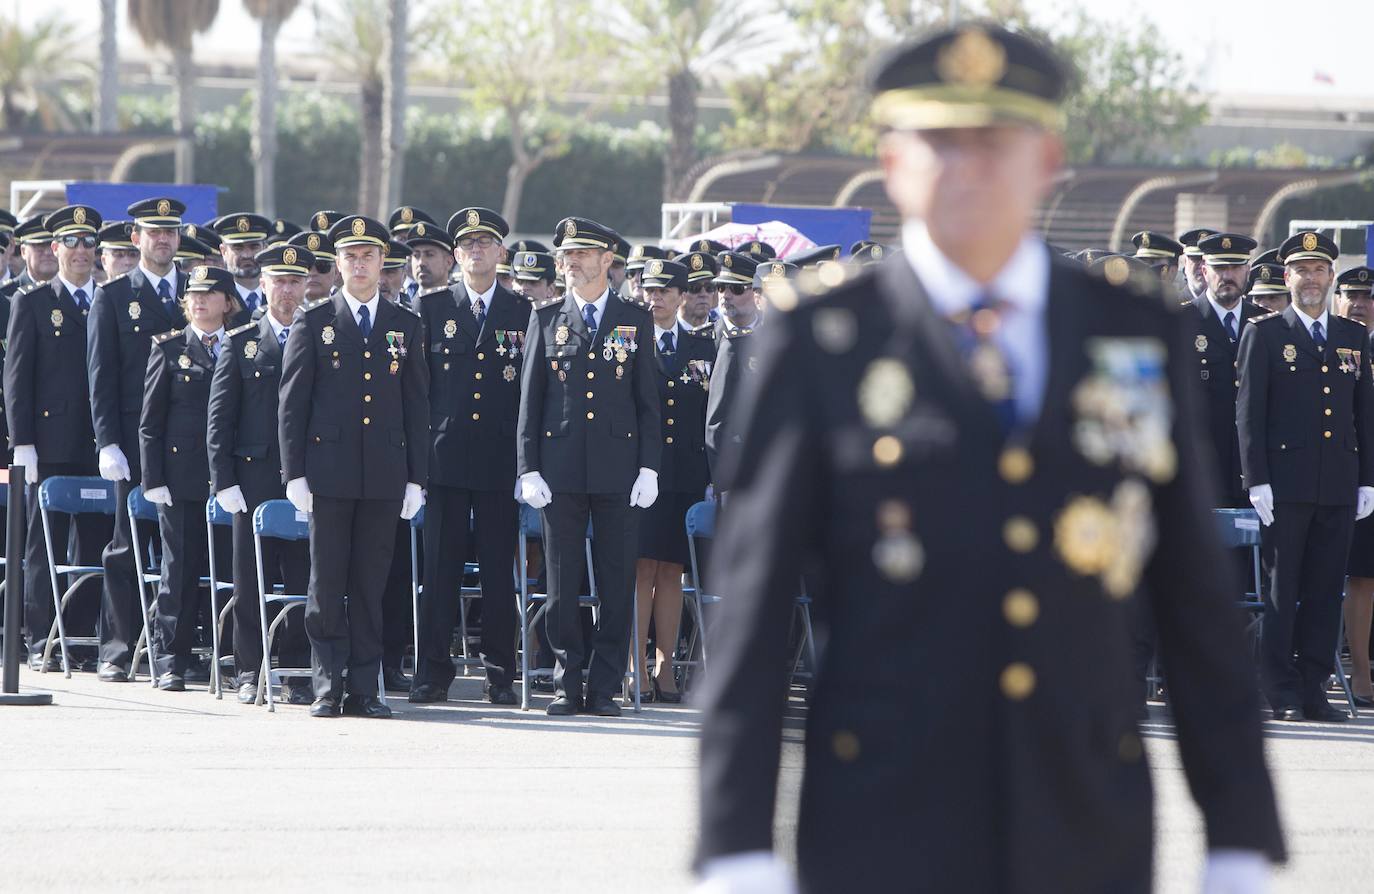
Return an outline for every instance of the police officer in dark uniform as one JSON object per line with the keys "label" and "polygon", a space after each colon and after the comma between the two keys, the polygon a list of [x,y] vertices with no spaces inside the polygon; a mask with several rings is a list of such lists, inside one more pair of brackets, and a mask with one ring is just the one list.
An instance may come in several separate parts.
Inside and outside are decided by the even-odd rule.
{"label": "police officer in dark uniform", "polygon": [[1182,258],[1182,271],[1184,279],[1184,298],[1189,300],[1205,295],[1206,283],[1203,271],[1203,256],[1199,245],[1200,241],[1216,233],[1216,229],[1204,228],[1195,228],[1182,233],[1177,240],[1183,249]]}
{"label": "police officer in dark uniform", "polygon": [[695,332],[714,336],[714,321],[711,316],[717,305],[717,294],[714,280],[720,269],[716,254],[705,248],[696,248],[673,259],[688,268],[688,282],[679,314],[679,318],[685,327]]}
{"label": "police officer in dark uniform", "polygon": [[665,259],[669,257],[668,251],[658,246],[649,244],[638,244],[631,247],[626,258],[625,267],[625,280],[620,291],[625,295],[636,301],[643,301],[644,299],[640,278],[643,270],[648,261],[652,259]]}
{"label": "police officer in dark uniform", "polygon": [[13,234],[17,251],[23,263],[22,271],[8,280],[0,288],[0,295],[12,299],[19,292],[50,280],[57,272],[57,261],[51,250],[51,234],[44,225],[44,216],[40,214],[26,219],[17,226]]}
{"label": "police officer in dark uniform", "polygon": [[[206,439],[212,487],[222,508],[234,514],[232,527],[234,579],[233,648],[238,674],[238,701],[254,702],[263,663],[257,565],[253,533],[253,513],[263,502],[286,497],[278,438],[278,396],[284,348],[296,310],[304,303],[305,283],[316,259],[306,248],[279,242],[256,256],[261,271],[266,312],[256,321],[230,330],[215,366],[210,389]],[[264,579],[268,586],[281,582],[289,593],[306,593],[309,576],[309,552],[307,543],[266,538],[262,541]],[[309,651],[301,612],[291,611],[277,631],[283,667],[308,667]],[[308,704],[314,699],[309,686],[293,680],[284,684],[283,700],[291,704]]]}
{"label": "police officer in dark uniform", "polygon": [[1354,523],[1374,511],[1374,406],[1368,334],[1361,324],[1327,312],[1338,247],[1327,236],[1303,231],[1286,240],[1279,250],[1293,304],[1283,312],[1255,319],[1242,338],[1239,363],[1240,380],[1237,415],[1242,463],[1250,500],[1260,517],[1272,584],[1265,606],[1261,646],[1262,681],[1275,719],[1342,722],[1347,716],[1329,703],[1324,690],[1332,672],[1341,614],[1341,598]]}
{"label": "police officer in dark uniform", "polygon": [[[329,230],[344,277],[344,285],[333,297],[312,303],[298,312],[286,344],[281,385],[279,433],[288,498],[299,511],[310,512],[311,572],[305,622],[311,644],[315,700],[309,711],[313,717],[331,717],[343,713],[386,718],[392,714],[377,690],[383,650],[381,604],[393,550],[396,516],[410,520],[423,505],[422,483],[428,479],[428,375],[421,322],[413,312],[380,297],[379,282],[389,238],[385,226],[370,217],[350,216],[340,220]],[[344,699],[346,669],[348,698]]]}
{"label": "police officer in dark uniform", "polygon": [[514,286],[514,294],[528,303],[540,303],[554,296],[554,283],[557,276],[556,261],[550,253],[527,250],[511,254]]}
{"label": "police officer in dark uniform", "polygon": [[[139,263],[126,275],[113,278],[96,290],[87,324],[89,394],[101,476],[114,482],[117,502],[112,535],[103,552],[101,679],[116,682],[127,681],[134,647],[142,630],[141,609],[132,550],[134,541],[125,507],[130,490],[142,480],[138,429],[152,337],[185,325],[180,302],[187,281],[172,264],[181,239],[179,227],[186,207],[174,198],[154,197],[131,204],[127,210],[133,222],[129,236],[139,251]],[[140,523],[140,544],[158,537],[156,524]]]}
{"label": "police officer in dark uniform", "polygon": [[1247,890],[1285,850],[1263,752],[1253,681],[1205,493],[1182,319],[1164,301],[1158,278],[1118,257],[1098,274],[1057,258],[1034,234],[1034,217],[1064,151],[1056,129],[1066,80],[1061,64],[1032,39],[990,23],[968,22],[894,49],[876,72],[876,117],[887,189],[903,217],[901,254],[857,271],[830,293],[794,301],[779,287],[761,341],[756,383],[736,409],[742,445],[724,456],[732,488],[713,545],[713,591],[721,594],[702,727],[699,869],[719,890],[780,890],[788,872],[770,852],[786,690],[788,625],[797,591],[796,556],[812,560],[828,600],[829,636],[811,690],[796,851],[802,891],[877,890],[907,879],[927,890],[969,892],[1147,892],[1151,889],[1152,794],[1136,717],[1127,624],[1140,583],[1148,581],[1170,677],[1180,750],[1207,827],[1209,890]]}
{"label": "police officer in dark uniform", "polygon": [[[144,497],[157,506],[162,543],[162,568],[153,628],[156,686],[165,691],[184,691],[203,600],[200,581],[207,569],[208,559],[205,509],[211,486],[206,437],[211,378],[225,339],[225,323],[241,310],[233,274],[224,268],[201,266],[192,269],[182,301],[187,327],[152,337],[139,428]],[[218,529],[216,545],[226,556],[230,547],[228,536],[220,543]],[[209,624],[219,623],[217,618],[206,617]]]}
{"label": "police officer in dark uniform", "polygon": [[513,689],[517,608],[513,578],[519,522],[515,495],[515,434],[520,402],[520,371],[530,304],[498,284],[495,267],[509,229],[506,221],[490,209],[474,207],[460,210],[449,219],[448,228],[463,277],[460,283],[421,295],[419,306],[428,341],[426,352],[430,369],[430,433],[432,445],[425,525],[425,586],[420,605],[420,653],[412,703],[445,702],[455,672],[450,650],[471,524],[481,584],[482,661],[487,675],[488,699],[494,704],[517,705]]}
{"label": "police officer in dark uniform", "polygon": [[1291,304],[1291,297],[1284,281],[1284,266],[1276,262],[1262,261],[1257,257],[1251,268],[1247,283],[1247,298],[1267,312],[1281,313]]}
{"label": "police officer in dark uniform", "polygon": [[1242,478],[1239,443],[1235,423],[1238,376],[1236,371],[1239,340],[1246,326],[1265,311],[1244,299],[1250,253],[1256,247],[1256,241],[1240,234],[1218,233],[1200,241],[1198,247],[1203,253],[1203,270],[1207,288],[1204,294],[1188,303],[1191,307],[1190,319],[1196,324],[1192,347],[1207,424],[1205,428],[1214,458],[1212,466],[1216,473],[1218,506],[1246,509],[1250,504]]}
{"label": "police officer in dark uniform", "polygon": [[[4,372],[4,396],[15,464],[24,466],[28,485],[55,475],[92,475],[97,468],[86,382],[86,318],[96,287],[93,277],[101,217],[91,206],[68,205],[47,215],[40,224],[48,242],[44,248],[57,269],[49,280],[16,293],[12,298]],[[36,488],[29,497],[30,516],[24,562],[25,584],[25,618],[31,667],[38,668],[54,617],[53,597]],[[93,564],[110,531],[109,518],[84,513],[75,517],[76,538],[68,550],[69,517],[52,516],[53,552],[60,562],[67,555],[78,564]],[[66,629],[87,636],[96,629],[99,584],[90,580],[73,596]],[[32,270],[36,267],[38,245],[24,245]]]}
{"label": "police officer in dark uniform", "polygon": [[[618,234],[603,225],[579,217],[561,220],[553,242],[570,292],[565,298],[536,305],[527,324],[517,445],[522,500],[543,511],[545,556],[548,575],[547,633],[557,659],[555,680],[558,696],[547,709],[553,715],[571,715],[582,709],[600,716],[620,715],[612,696],[622,684],[628,654],[639,512],[655,503],[661,450],[652,320],[646,309],[617,295],[607,281]],[[589,518],[594,529],[592,552],[600,603],[598,624],[589,644],[584,640],[577,597],[585,568],[584,544]],[[592,657],[583,696],[583,670],[589,649]]]}
{"label": "police officer in dark uniform", "polygon": [[1141,231],[1132,236],[1132,242],[1135,247],[1133,257],[1148,264],[1156,271],[1168,290],[1172,290],[1177,276],[1179,259],[1183,253],[1183,246],[1175,240],[1165,234],[1153,231]]}
{"label": "police officer in dark uniform", "polygon": [[[714,332],[717,350],[709,395],[705,435],[706,452],[713,476],[717,473],[721,451],[732,437],[727,430],[733,404],[757,364],[752,334],[764,322],[760,296],[754,285],[758,262],[750,255],[728,252],[720,255],[720,270],[714,280],[722,311],[716,323]],[[722,489],[720,480],[716,480],[717,491]]]}

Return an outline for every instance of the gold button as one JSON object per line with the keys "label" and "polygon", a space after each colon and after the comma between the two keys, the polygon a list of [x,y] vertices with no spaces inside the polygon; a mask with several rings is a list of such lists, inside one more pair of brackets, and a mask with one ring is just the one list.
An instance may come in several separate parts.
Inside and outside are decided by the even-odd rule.
{"label": "gold button", "polygon": [[674,440],[672,436],[667,436],[665,439],[665,443],[670,444],[672,444]]}
{"label": "gold button", "polygon": [[365,372],[364,375],[364,379],[366,380],[370,380],[372,376],[373,375],[369,372]]}
{"label": "gold button", "polygon": [[1038,599],[1027,589],[1017,588],[1008,592],[1004,598],[1002,606],[1004,617],[1011,626],[1022,628],[1028,627],[1035,623],[1038,617],[1039,610]]}
{"label": "gold button", "polygon": [[1208,359],[1204,358],[1202,359],[1201,360],[1201,364],[1206,365],[1208,361],[1206,360]]}
{"label": "gold button", "polygon": [[480,400],[482,396],[480,392],[475,392],[473,395],[473,399],[476,400]]}
{"label": "gold button", "polygon": [[876,462],[881,466],[892,466],[900,460],[903,450],[901,443],[894,435],[884,435],[875,441],[873,447],[873,455]]}
{"label": "gold button", "polygon": [[49,411],[45,410],[44,410],[42,415],[45,417],[49,417]]}
{"label": "gold button", "polygon": [[369,393],[368,395],[364,395],[364,401],[366,402],[370,402],[372,401],[372,397]]}
{"label": "gold button", "polygon": [[1004,541],[1009,548],[1018,553],[1028,553],[1034,549],[1038,541],[1038,532],[1033,522],[1023,516],[1014,516],[1005,522],[1003,530]]}
{"label": "gold button", "polygon": [[1324,386],[1323,389],[1323,393],[1326,394],[1330,394],[1331,390],[1329,386]]}
{"label": "gold button", "polygon": [[1018,447],[1013,447],[1005,450],[1001,455],[999,461],[999,473],[1006,482],[1013,484],[1020,484],[1027,480],[1031,475],[1034,469],[1034,462],[1028,450]]}
{"label": "gold button", "polygon": [[480,351],[477,355],[477,359],[480,361],[485,359],[485,354],[481,352]]}
{"label": "gold button", "polygon": [[1292,371],[1296,372],[1297,369],[1296,366],[1290,366],[1290,371]]}
{"label": "gold button", "polygon": [[667,418],[666,420],[666,424],[670,426],[674,425],[674,419],[672,418]]}
{"label": "gold button", "polygon": [[1140,739],[1135,733],[1127,732],[1122,734],[1118,742],[1118,756],[1121,761],[1128,763],[1134,763],[1140,760],[1143,755],[1143,747]]}
{"label": "gold button", "polygon": [[444,362],[442,369],[446,370],[450,369],[450,365],[448,362]]}
{"label": "gold button", "polygon": [[591,380],[595,378],[595,376],[594,372],[590,371],[588,371],[586,375],[587,379]]}
{"label": "gold button", "polygon": [[675,405],[675,403],[674,399],[668,399],[667,401],[667,405],[671,407]]}
{"label": "gold button", "polygon": [[853,732],[846,730],[840,730],[833,734],[831,743],[833,752],[841,762],[850,763],[858,758],[860,751],[860,742],[858,738]]}
{"label": "gold button", "polygon": [[1328,366],[1324,364],[1321,368],[1321,371],[1324,373],[1328,372]]}
{"label": "gold button", "polygon": [[594,397],[594,392],[590,391],[586,392],[586,398],[589,399],[593,399]]}
{"label": "gold button", "polygon": [[670,388],[674,388],[675,386],[675,382],[671,380],[667,382],[667,386]]}
{"label": "gold button", "polygon": [[481,372],[479,371],[474,374],[475,381],[476,380],[481,380],[483,376]]}
{"label": "gold button", "polygon": [[546,437],[552,437],[552,432],[550,431],[546,431]]}
{"label": "gold button", "polygon": [[[589,352],[588,356],[587,354],[589,360],[594,360],[596,356],[595,352]],[[479,354],[479,358],[480,360],[480,356]]]}
{"label": "gold button", "polygon": [[1332,409],[1327,407],[1324,411],[1324,415],[1329,416],[1333,415],[1332,414]]}
{"label": "gold button", "polygon": [[178,448],[176,446],[172,446],[171,451],[171,452],[176,453],[178,452]]}
{"label": "gold button", "polygon": [[594,412],[589,411],[588,413],[587,411],[586,417],[588,420],[592,420],[596,417],[595,416]]}
{"label": "gold button", "polygon": [[1281,443],[1280,448],[1282,450],[1286,450],[1286,443]]}
{"label": "gold button", "polygon": [[314,440],[316,443],[320,443],[322,439],[318,436],[314,436]]}
{"label": "gold button", "polygon": [[133,329],[134,332],[138,332],[140,331],[140,327],[138,326],[134,326]]}
{"label": "gold button", "polygon": [[250,457],[245,457],[245,462],[247,462],[251,463],[252,459],[251,455]]}
{"label": "gold button", "polygon": [[1020,701],[1029,697],[1034,690],[1036,683],[1036,676],[1034,670],[1027,664],[1023,662],[1013,662],[1005,667],[999,677],[1001,691],[1006,697],[1014,701]]}
{"label": "gold button", "polygon": [[[369,351],[364,351],[364,355],[363,355],[365,359],[370,359],[371,357],[371,352]],[[335,356],[337,356],[337,352],[335,352]]]}
{"label": "gold button", "polygon": [[363,417],[362,421],[364,425],[370,425],[370,417]]}
{"label": "gold button", "polygon": [[478,413],[473,413],[471,417],[473,421],[478,421],[480,418],[480,414]]}
{"label": "gold button", "polygon": [[254,377],[256,378],[260,378],[261,374],[259,370],[254,372]]}
{"label": "gold button", "polygon": [[1332,437],[1332,433],[1330,430],[1326,430],[1325,432],[1324,430],[1324,438],[1329,439]]}

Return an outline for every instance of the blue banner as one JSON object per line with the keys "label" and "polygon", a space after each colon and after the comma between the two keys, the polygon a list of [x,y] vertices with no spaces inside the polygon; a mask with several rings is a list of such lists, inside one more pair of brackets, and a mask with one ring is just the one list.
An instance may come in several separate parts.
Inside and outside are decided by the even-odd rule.
{"label": "blue banner", "polygon": [[72,182],[65,187],[68,204],[84,204],[95,208],[105,220],[128,220],[127,207],[133,203],[150,197],[167,197],[181,201],[188,207],[183,219],[189,223],[201,224],[218,216],[217,203],[218,186],[211,184],[193,184]]}
{"label": "blue banner", "polygon": [[731,207],[731,221],[738,224],[759,224],[774,220],[780,221],[794,227],[817,245],[840,244],[846,257],[852,243],[869,238],[872,213],[871,209],[848,207],[832,208],[735,203]]}

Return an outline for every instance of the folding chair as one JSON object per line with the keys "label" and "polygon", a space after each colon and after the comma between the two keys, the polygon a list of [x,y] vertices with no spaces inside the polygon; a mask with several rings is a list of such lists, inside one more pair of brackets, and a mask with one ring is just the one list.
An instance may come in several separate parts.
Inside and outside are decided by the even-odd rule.
{"label": "folding chair", "polygon": [[[272,687],[286,677],[312,676],[313,668],[271,667],[271,645],[278,628],[284,621],[289,611],[297,607],[304,608],[308,594],[287,594],[281,586],[267,587],[265,574],[262,542],[264,538],[297,541],[309,541],[309,514],[298,511],[288,500],[279,499],[263,502],[254,512],[253,525],[256,571],[257,575],[263,659],[255,705],[261,705],[265,701],[270,712],[276,712]],[[281,604],[282,608],[270,625],[267,621],[267,606],[269,602]],[[378,697],[385,699],[384,673],[378,668]]]}
{"label": "folding chair", "polygon": [[[219,526],[232,528],[233,515],[222,508],[212,495],[205,504],[208,552],[208,577],[205,581],[209,589],[211,603],[212,633],[211,668],[209,691],[218,699],[223,699],[221,667],[225,661],[232,662],[232,658],[224,658],[221,654],[221,645],[224,625],[236,601],[231,573],[229,583],[217,573],[218,567],[214,527]],[[221,609],[219,605],[219,594],[227,590],[230,595]]]}
{"label": "folding chair", "polygon": [[[68,644],[100,646],[99,636],[67,638],[62,612],[71,597],[81,585],[92,578],[103,577],[104,571],[101,565],[58,564],[55,559],[51,530],[51,514],[58,513],[73,516],[84,514],[114,515],[116,501],[114,484],[98,477],[70,476],[53,476],[39,483],[39,505],[54,604],[55,618],[48,635],[43,656],[43,672],[52,654],[54,634],[60,643],[65,677],[71,678]],[[58,576],[76,575],[76,579],[63,592],[59,587]]]}
{"label": "folding chair", "polygon": [[[531,671],[529,664],[529,640],[531,628],[541,620],[547,609],[548,594],[530,591],[534,583],[528,577],[528,543],[532,540],[542,542],[542,523],[540,512],[525,504],[520,505],[520,528],[517,545],[517,571],[520,584],[518,596],[521,619],[520,645],[521,649],[522,710],[529,710]],[[592,553],[593,531],[590,520],[584,542],[584,552],[590,592],[578,596],[579,607],[591,607],[595,619],[600,606]],[[640,691],[640,678],[643,655],[633,653],[622,684],[622,697],[631,701],[635,712],[641,712]],[[637,594],[631,592],[631,638],[633,642],[638,626]],[[530,618],[529,609],[533,603],[542,603],[534,617]],[[632,694],[627,695],[623,690],[632,685]]]}
{"label": "folding chair", "polygon": [[[689,575],[688,586],[684,587],[684,597],[693,621],[693,627],[688,637],[683,659],[673,662],[685,668],[683,683],[684,691],[694,669],[705,671],[707,661],[704,610],[704,605],[714,605],[720,602],[720,596],[705,592],[701,569],[702,561],[699,553],[698,540],[708,541],[714,538],[716,510],[716,503],[709,501],[701,501],[692,505],[684,517],[689,549]],[[694,657],[699,649],[700,658]]]}
{"label": "folding chair", "polygon": [[[412,608],[414,627],[415,668],[418,673],[419,637],[419,599],[423,592],[423,571],[419,559],[419,545],[423,537],[425,511],[423,507],[411,521],[410,550],[412,574]],[[461,646],[461,657],[459,662],[463,676],[467,676],[471,667],[480,664],[480,659],[472,657],[469,646],[469,634],[467,620],[467,601],[474,598],[482,598],[481,587],[463,584],[460,579],[459,617]],[[473,562],[465,562],[462,580],[479,573],[479,565]],[[473,530],[471,513],[469,519],[469,531]]]}
{"label": "folding chair", "polygon": [[[9,486],[7,482],[0,482],[0,505],[8,506],[8,494]],[[0,579],[0,605],[2,607],[5,590],[5,580]],[[0,569],[6,569],[6,557],[0,555]],[[0,620],[0,634],[2,634],[4,625],[2,617]],[[7,536],[7,531],[2,536]]]}
{"label": "folding chair", "polygon": [[142,631],[133,651],[130,670],[130,681],[134,682],[141,655],[146,654],[149,661],[151,684],[156,686],[156,675],[152,670],[155,664],[155,655],[150,626],[154,618],[160,574],[153,543],[144,544],[139,541],[138,530],[138,521],[157,523],[158,517],[155,505],[145,499],[143,489],[141,485],[131,489],[126,502],[126,510],[129,516],[131,548],[133,554],[142,616]]}

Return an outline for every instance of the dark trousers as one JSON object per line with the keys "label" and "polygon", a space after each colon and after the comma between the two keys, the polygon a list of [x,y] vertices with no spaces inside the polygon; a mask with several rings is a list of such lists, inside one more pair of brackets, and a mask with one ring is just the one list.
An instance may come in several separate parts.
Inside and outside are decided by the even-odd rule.
{"label": "dark trousers", "polygon": [[471,514],[482,596],[481,656],[489,685],[510,686],[514,681],[516,622],[518,615],[513,574],[519,525],[518,506],[508,491],[477,491],[433,485],[427,495],[424,535],[425,545],[424,591],[420,604],[420,651],[416,683],[431,683],[446,688],[456,676],[450,653],[451,633],[458,617],[461,581],[468,552],[469,518]]}
{"label": "dark trousers", "polygon": [[117,501],[112,537],[102,553],[101,562],[104,569],[101,606],[101,635],[100,660],[128,670],[135,644],[142,631],[141,606],[133,551],[136,543],[145,544],[158,538],[158,525],[149,521],[139,521],[137,541],[132,536],[127,508],[128,496],[139,477],[135,469],[132,480],[114,482]]}
{"label": "dark trousers", "polygon": [[[174,497],[173,506],[158,506],[163,555],[153,633],[156,654],[155,675],[170,673],[185,675],[191,663],[197,628],[203,612],[207,624],[218,624],[218,618],[208,616],[208,590],[201,587],[201,578],[208,575],[208,547],[204,499]],[[232,539],[223,527],[215,527],[216,551],[222,577],[232,568]]]}
{"label": "dark trousers", "polygon": [[1354,526],[1354,507],[1280,503],[1274,508],[1275,523],[1262,529],[1262,539],[1271,572],[1271,588],[1265,603],[1261,649],[1261,666],[1265,692],[1272,706],[1312,706],[1325,702],[1324,685],[1333,668],[1341,615],[1341,604],[1347,558]]}
{"label": "dark trousers", "polygon": [[[262,501],[248,502],[248,512],[234,514],[232,527],[234,592],[236,599],[233,611],[233,649],[237,671],[241,675],[259,673],[263,662],[261,635],[262,631],[258,591],[258,572],[253,533],[252,513]],[[264,580],[268,587],[281,582],[287,593],[306,594],[310,576],[310,551],[307,542],[264,538],[262,542]],[[302,609],[292,608],[279,627],[275,638],[282,667],[305,667],[309,665],[310,654]],[[270,626],[281,604],[269,605],[267,621]]]}
{"label": "dark trousers", "polygon": [[377,680],[382,658],[382,603],[402,500],[355,500],[315,496],[310,521],[310,580],[304,620],[312,651],[314,696],[341,698],[344,692],[344,674],[347,670],[349,694],[361,697],[377,696]]}
{"label": "dark trousers", "polygon": [[383,652],[382,664],[386,669],[400,670],[407,644],[412,643],[414,635],[412,581],[412,570],[410,552],[410,522],[398,517],[394,531],[394,544],[383,596],[382,609]]}
{"label": "dark trousers", "polygon": [[[584,667],[590,645],[591,659],[587,675],[587,698],[612,696],[622,684],[629,648],[637,548],[638,511],[629,505],[628,494],[596,494],[556,493],[542,512],[548,585],[546,630],[557,661],[554,680],[559,694],[576,700],[581,696]],[[598,621],[589,643],[583,637],[578,598],[585,568],[584,542],[589,518],[593,528],[592,560],[600,604]]]}
{"label": "dark trousers", "polygon": [[[35,485],[28,493],[28,529],[24,560],[25,590],[25,620],[29,652],[43,650],[54,621],[54,603],[37,490]],[[64,563],[99,566],[102,546],[110,539],[112,521],[110,517],[96,514],[81,514],[73,517],[53,512],[50,517],[54,557],[59,564]],[[87,636],[95,633],[99,616],[101,583],[97,577],[84,583],[71,598],[63,618],[68,635]],[[39,462],[39,482],[53,476],[88,475],[92,470],[88,464],[52,463]],[[66,586],[71,580],[58,579],[59,586]]]}

